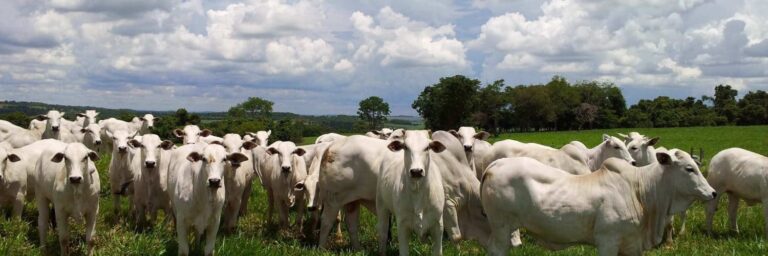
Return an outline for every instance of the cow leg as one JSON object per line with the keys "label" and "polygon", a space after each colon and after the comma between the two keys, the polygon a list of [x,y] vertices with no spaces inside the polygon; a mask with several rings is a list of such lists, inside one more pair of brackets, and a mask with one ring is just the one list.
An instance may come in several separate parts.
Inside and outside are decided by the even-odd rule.
{"label": "cow leg", "polygon": [[215,245],[217,233],[219,226],[220,212],[212,221],[208,224],[208,228],[205,232],[205,248],[204,248],[206,256],[213,256],[214,254]]}
{"label": "cow leg", "polygon": [[507,224],[498,223],[495,225],[492,224],[492,230],[488,247],[488,255],[507,255],[509,251],[511,238],[512,234],[512,228]]}
{"label": "cow leg", "polygon": [[251,180],[246,183],[246,184],[244,192],[243,192],[239,210],[239,216],[245,216],[247,213],[247,208],[248,202],[250,198],[252,189],[252,180]]}
{"label": "cow leg", "polygon": [[686,230],[687,211],[684,211],[677,215],[680,219],[680,228],[676,235],[678,236],[684,234]]}
{"label": "cow leg", "polygon": [[728,193],[728,203],[729,201],[728,208],[729,228],[730,230],[738,233],[740,231],[739,230],[737,222],[738,205],[739,207],[740,198],[734,194],[732,193]]}
{"label": "cow leg", "polygon": [[298,204],[296,207],[296,225],[300,233],[303,229],[304,219],[306,212],[306,207],[307,203],[304,201],[305,196],[304,192],[300,192],[296,197],[296,204]]}
{"label": "cow leg", "polygon": [[113,200],[113,214],[117,223],[118,219],[119,221],[120,211],[120,195],[115,193],[112,194]]}
{"label": "cow leg", "polygon": [[271,224],[272,220],[273,213],[275,205],[274,193],[273,192],[269,187],[267,190],[267,197],[268,201],[267,210],[267,217],[266,221],[267,225]]}
{"label": "cow leg", "polygon": [[517,247],[522,245],[520,229],[515,229],[511,234],[511,239],[510,241],[512,246]]}
{"label": "cow leg", "polygon": [[398,240],[399,254],[402,256],[408,256],[409,254],[410,231],[406,223],[399,216],[395,216],[397,224],[398,234]]}
{"label": "cow leg", "polygon": [[441,218],[438,222],[438,224],[432,227],[431,230],[430,234],[432,242],[432,254],[433,256],[437,256],[442,255],[442,245],[443,225],[443,221]]}
{"label": "cow leg", "polygon": [[335,224],[335,221],[340,207],[334,204],[330,204],[326,203],[323,207],[321,218],[321,225],[318,244],[321,248],[325,249],[326,247],[328,237],[330,233],[331,229]]}
{"label": "cow leg", "polygon": [[24,195],[21,193],[19,193],[13,203],[13,205],[11,215],[12,218],[16,218],[20,219],[21,215],[23,211],[24,201]]}
{"label": "cow leg", "polygon": [[705,219],[706,231],[711,234],[712,233],[713,219],[715,213],[717,209],[719,200],[721,195],[724,193],[718,191],[716,197],[708,202],[707,203],[705,211]]}
{"label": "cow leg", "polygon": [[281,229],[283,229],[287,228],[289,224],[288,217],[288,205],[286,201],[281,199],[276,201],[278,205],[277,205],[279,216],[279,224]]}
{"label": "cow leg", "polygon": [[87,251],[87,255],[91,256],[93,253],[95,245],[95,234],[96,230],[95,229],[98,210],[98,206],[97,204],[94,212],[90,212],[85,215],[86,227],[85,234],[86,232]]}
{"label": "cow leg", "polygon": [[443,220],[445,225],[446,231],[451,239],[451,240],[455,242],[461,239],[462,236],[458,221],[457,210],[454,202],[450,200],[446,200],[444,208],[443,216]]}
{"label": "cow leg", "polygon": [[56,209],[56,214],[55,219],[56,217],[58,227],[57,228],[57,232],[59,237],[60,251],[60,255],[65,255],[63,256],[69,255],[69,227],[66,215],[63,209]]}
{"label": "cow leg", "polygon": [[764,215],[765,225],[764,229],[767,240],[768,238],[768,197],[764,197],[762,201],[763,211]]}
{"label": "cow leg", "polygon": [[45,252],[46,242],[46,238],[48,223],[50,220],[50,213],[49,204],[46,199],[39,198],[37,199],[38,217],[38,229],[40,246],[42,247],[41,251]]}
{"label": "cow leg", "polygon": [[[378,220],[377,225],[377,229],[379,244],[379,254],[383,256],[387,254],[387,246],[389,239],[389,235],[390,219],[391,213],[385,207],[381,206],[377,208],[377,218]],[[402,226],[398,226],[398,229],[406,229]],[[404,239],[401,236],[400,239]]]}
{"label": "cow leg", "polygon": [[620,236],[616,234],[604,234],[596,236],[596,244],[599,256],[612,256],[619,255]]}
{"label": "cow leg", "polygon": [[178,250],[178,255],[182,256],[186,256],[189,255],[189,237],[188,228],[184,225],[179,225],[177,222],[176,228],[177,232]]}
{"label": "cow leg", "polygon": [[353,250],[360,250],[361,247],[358,234],[359,230],[359,220],[360,206],[358,202],[353,202],[346,205],[345,208],[345,222],[347,226]]}

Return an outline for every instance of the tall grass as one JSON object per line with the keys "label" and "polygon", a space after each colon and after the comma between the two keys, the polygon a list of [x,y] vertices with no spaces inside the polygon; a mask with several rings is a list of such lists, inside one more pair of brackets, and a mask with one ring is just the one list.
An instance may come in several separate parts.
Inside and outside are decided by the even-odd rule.
{"label": "tall grass", "polygon": [[[240,219],[237,233],[225,235],[219,234],[215,253],[222,255],[367,255],[376,253],[375,217],[364,209],[361,218],[361,239],[364,250],[359,252],[349,251],[348,240],[334,241],[329,250],[325,251],[315,248],[309,239],[303,237],[294,229],[288,232],[281,232],[265,221],[266,205],[265,191],[257,183],[253,190],[249,214]],[[649,255],[764,255],[768,251],[763,232],[764,223],[761,205],[749,206],[742,204],[739,221],[741,232],[737,234],[728,232],[726,227],[725,204],[724,199],[715,218],[715,234],[711,236],[704,233],[704,211],[701,203],[696,203],[689,211],[687,232],[661,248],[650,251]],[[107,170],[110,156],[106,155],[97,164],[102,182],[102,194],[97,229],[96,255],[177,255],[175,232],[171,227],[158,224],[148,230],[136,230],[132,222],[123,217],[116,218],[112,213],[111,194],[109,196]],[[750,126],[746,127],[715,127],[632,129],[647,135],[661,137],[659,144],[668,148],[693,149],[697,155],[700,147],[704,152],[704,165],[718,151],[731,147],[740,147],[768,156],[768,126]],[[59,248],[55,232],[49,231],[46,239],[47,251],[40,251],[36,225],[37,212],[33,203],[27,203],[21,220],[10,220],[4,217],[0,222],[0,255],[58,255]],[[572,140],[579,140],[590,146],[598,144],[603,133],[613,134],[617,132],[628,133],[629,129],[614,129],[571,132],[520,133],[501,135],[490,140],[513,139],[526,142],[534,142],[558,147]],[[555,252],[548,251],[536,245],[534,240],[524,234],[524,246],[510,250],[511,255],[595,255],[595,250],[588,246],[578,246]],[[447,255],[480,255],[486,251],[475,242],[469,241],[451,243],[446,240],[443,251]],[[85,253],[83,224],[73,225],[71,244],[76,251],[75,256]],[[420,255],[429,253],[429,245],[415,239],[411,241],[413,254]],[[396,243],[394,239],[388,249],[388,254],[397,254]],[[203,254],[199,246],[193,250],[193,254]],[[314,138],[305,138],[306,143],[314,142]],[[127,202],[123,202],[123,213],[127,208]]]}

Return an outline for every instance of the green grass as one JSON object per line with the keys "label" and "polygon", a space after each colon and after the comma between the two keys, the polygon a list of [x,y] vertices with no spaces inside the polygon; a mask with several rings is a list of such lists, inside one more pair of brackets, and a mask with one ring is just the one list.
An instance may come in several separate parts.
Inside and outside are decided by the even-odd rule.
{"label": "green grass", "polygon": [[[361,240],[365,250],[361,252],[350,252],[347,240],[334,243],[327,252],[314,248],[309,240],[299,236],[297,232],[278,232],[275,227],[265,223],[266,202],[264,190],[256,184],[253,191],[249,214],[241,219],[238,231],[234,234],[218,236],[216,251],[218,255],[365,255],[376,253],[375,218],[364,209],[361,219]],[[742,206],[739,214],[740,234],[727,232],[724,199],[720,208],[715,218],[715,233],[713,237],[704,233],[704,211],[701,203],[696,203],[689,211],[687,233],[677,238],[673,243],[651,251],[648,255],[765,255],[768,247],[764,239],[762,206]],[[178,252],[174,232],[169,226],[155,225],[150,231],[136,231],[130,221],[119,219],[117,224],[112,213],[112,205],[107,186],[106,168],[109,157],[104,157],[98,164],[102,180],[102,198],[97,230],[98,241],[96,255],[174,255]],[[671,148],[703,150],[705,154],[705,165],[715,153],[725,148],[738,146],[768,156],[768,126],[751,126],[747,127],[709,127],[645,129],[632,129],[647,135],[661,137],[660,145]],[[0,255],[57,255],[59,249],[55,232],[50,231],[46,239],[48,250],[42,253],[38,244],[36,224],[37,213],[33,203],[27,203],[22,220],[0,219]],[[535,142],[558,147],[572,140],[579,140],[591,147],[600,142],[602,133],[630,132],[630,129],[615,129],[571,132],[520,133],[501,135],[490,140],[512,139],[528,142]],[[524,236],[524,246],[510,250],[510,255],[595,255],[595,250],[589,246],[579,246],[556,252],[550,252],[538,246],[528,236]],[[446,241],[444,243],[444,254],[449,255],[484,255],[484,249],[474,242],[466,241],[456,244]],[[76,251],[75,256],[85,252],[83,224],[73,226],[72,235],[72,245]],[[421,255],[429,253],[429,244],[414,240],[412,244],[412,254]],[[389,245],[388,254],[397,254],[396,241]],[[192,251],[195,255],[203,253],[198,246]],[[306,143],[314,142],[314,138],[305,138]]]}

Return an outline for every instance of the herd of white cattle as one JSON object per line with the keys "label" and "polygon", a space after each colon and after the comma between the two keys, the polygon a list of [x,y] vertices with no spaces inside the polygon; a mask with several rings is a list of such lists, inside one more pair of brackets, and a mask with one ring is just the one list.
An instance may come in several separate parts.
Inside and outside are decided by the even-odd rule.
{"label": "herd of white cattle", "polygon": [[[69,254],[69,218],[84,219],[88,254],[93,254],[96,221],[99,205],[100,173],[95,164],[103,151],[111,154],[108,175],[115,216],[127,215],[139,226],[151,225],[161,209],[176,228],[180,255],[188,255],[190,235],[203,236],[205,255],[213,254],[218,230],[234,231],[240,217],[246,214],[253,181],[257,178],[266,191],[268,199],[267,222],[271,222],[276,207],[280,228],[289,228],[289,208],[296,207],[295,227],[302,231],[306,209],[310,211],[312,230],[319,224],[318,244],[324,248],[337,219],[343,217],[353,249],[360,249],[359,232],[360,205],[376,214],[379,253],[386,254],[392,221],[396,223],[400,255],[408,255],[410,234],[431,237],[433,256],[442,254],[443,233],[452,240],[475,239],[492,255],[507,255],[511,246],[521,245],[519,228],[523,228],[547,248],[558,249],[577,244],[595,245],[600,255],[638,255],[661,244],[671,235],[670,222],[674,214],[682,214],[696,200],[708,201],[706,227],[710,230],[719,195],[728,194],[730,229],[738,230],[736,216],[739,199],[750,203],[768,203],[768,157],[737,148],[725,149],[712,158],[707,179],[700,173],[698,160],[682,150],[656,147],[658,140],[634,132],[617,137],[603,135],[602,143],[590,149],[576,140],[558,149],[539,144],[505,140],[491,144],[485,141],[490,134],[466,126],[450,132],[382,129],[362,135],[347,136],[331,133],[318,137],[315,144],[299,146],[287,141],[269,142],[270,131],[218,137],[192,124],[172,132],[184,142],[179,146],[152,133],[155,117],[148,114],[128,122],[112,118],[96,121],[98,113],[89,109],[72,122],[63,118],[64,113],[53,110],[36,117],[26,129],[0,119],[0,206],[11,206],[13,218],[21,215],[25,200],[37,202],[39,239],[44,247],[52,211],[55,216],[62,255]],[[122,197],[129,199],[129,209],[123,210],[120,203]]]}

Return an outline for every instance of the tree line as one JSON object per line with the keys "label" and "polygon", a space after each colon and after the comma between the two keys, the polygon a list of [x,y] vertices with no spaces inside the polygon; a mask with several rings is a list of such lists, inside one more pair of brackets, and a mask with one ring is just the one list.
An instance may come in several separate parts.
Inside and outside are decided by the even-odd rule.
{"label": "tree line", "polygon": [[628,108],[621,90],[614,83],[593,81],[585,81],[570,83],[563,77],[555,76],[545,84],[538,84],[507,86],[504,80],[499,80],[481,87],[481,81],[460,75],[440,78],[438,83],[424,88],[412,105],[423,119],[426,127],[430,129],[454,129],[460,126],[473,125],[495,133],[510,132],[570,130],[613,128],[710,126],[723,125],[747,125],[768,124],[768,93],[761,90],[747,92],[741,99],[737,100],[738,92],[729,85],[717,85],[713,96],[704,95],[699,98],[674,99],[666,96],[660,96],[651,100],[642,100]]}

